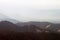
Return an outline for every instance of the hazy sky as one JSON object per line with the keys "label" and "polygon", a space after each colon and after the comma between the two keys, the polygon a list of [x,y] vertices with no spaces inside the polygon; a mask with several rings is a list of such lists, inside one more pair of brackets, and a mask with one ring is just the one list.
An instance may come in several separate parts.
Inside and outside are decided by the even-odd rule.
{"label": "hazy sky", "polygon": [[52,20],[60,20],[60,0],[0,0],[0,13],[1,13],[15,19],[22,21],[38,21],[43,20],[47,21]]}

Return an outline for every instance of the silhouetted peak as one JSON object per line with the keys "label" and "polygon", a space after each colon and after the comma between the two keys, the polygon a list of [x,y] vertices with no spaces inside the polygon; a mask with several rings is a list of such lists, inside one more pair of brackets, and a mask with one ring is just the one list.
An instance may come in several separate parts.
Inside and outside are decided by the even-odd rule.
{"label": "silhouetted peak", "polygon": [[1,21],[0,23],[8,24],[6,23],[14,24],[12,22],[6,21]]}

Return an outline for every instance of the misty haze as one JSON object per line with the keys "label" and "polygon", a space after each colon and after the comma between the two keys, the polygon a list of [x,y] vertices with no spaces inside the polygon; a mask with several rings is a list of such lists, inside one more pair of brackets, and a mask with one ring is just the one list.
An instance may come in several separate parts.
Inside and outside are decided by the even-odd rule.
{"label": "misty haze", "polygon": [[60,40],[60,0],[0,0],[0,40]]}

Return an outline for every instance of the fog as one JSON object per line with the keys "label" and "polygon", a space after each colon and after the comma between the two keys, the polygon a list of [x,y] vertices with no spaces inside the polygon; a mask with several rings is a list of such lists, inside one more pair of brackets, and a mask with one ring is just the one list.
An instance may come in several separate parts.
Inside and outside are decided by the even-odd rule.
{"label": "fog", "polygon": [[56,21],[60,21],[60,17],[59,19],[60,15],[60,0],[0,0],[0,14],[3,14],[13,19],[16,19],[20,21],[50,21],[55,20]]}

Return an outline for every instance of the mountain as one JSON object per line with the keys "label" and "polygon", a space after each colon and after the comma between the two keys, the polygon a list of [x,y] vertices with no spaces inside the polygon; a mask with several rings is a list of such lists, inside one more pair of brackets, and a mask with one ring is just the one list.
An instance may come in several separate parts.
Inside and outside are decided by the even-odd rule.
{"label": "mountain", "polygon": [[[2,21],[0,22],[0,31],[15,31],[15,32],[44,32],[45,31],[47,32],[47,31],[50,31],[50,32],[57,32],[58,29],[60,29],[60,24],[53,24],[53,23],[49,23],[49,22],[28,22],[25,24],[25,23],[22,23],[22,25],[19,26],[20,25],[14,24],[8,21]],[[21,23],[20,23],[21,24]],[[23,26],[22,26],[23,25]]]}
{"label": "mountain", "polygon": [[38,29],[35,25],[31,25],[27,26],[28,25],[22,26],[17,26],[17,25],[12,23],[8,21],[1,21],[0,24],[0,32],[3,31],[8,31],[21,32],[36,32],[36,29]]}
{"label": "mountain", "polygon": [[20,32],[38,32],[36,31],[41,29],[34,25],[25,25],[21,27],[20,28]]}
{"label": "mountain", "polygon": [[[31,25],[35,25],[33,27],[36,29],[41,30],[47,30],[53,32],[57,32],[58,29],[60,29],[60,23],[56,23],[44,22],[26,22],[22,23],[18,23],[15,25],[22,26],[24,27],[25,25],[29,27],[26,27],[29,28],[30,27],[31,29]],[[36,30],[36,31],[37,31],[38,30]]]}
{"label": "mountain", "polygon": [[23,23],[18,23],[15,25],[21,26],[23,28],[22,31],[23,29],[27,31],[30,31],[33,32],[31,31],[36,32],[41,32],[45,30],[46,27],[47,29],[47,26],[50,26],[48,25],[53,23],[45,22],[25,22]]}
{"label": "mountain", "polygon": [[6,21],[1,21],[0,24],[0,31],[6,31],[4,30],[9,31],[17,31],[18,26],[17,26],[14,24],[10,22]]}
{"label": "mountain", "polygon": [[60,29],[60,24],[51,24],[51,28],[50,26],[49,30],[57,32],[58,29]]}
{"label": "mountain", "polygon": [[48,25],[53,23],[47,22],[25,22],[23,23],[18,23],[15,25],[22,26],[27,25],[31,26],[29,25],[34,25],[38,27],[42,27],[40,28],[45,27]]}

